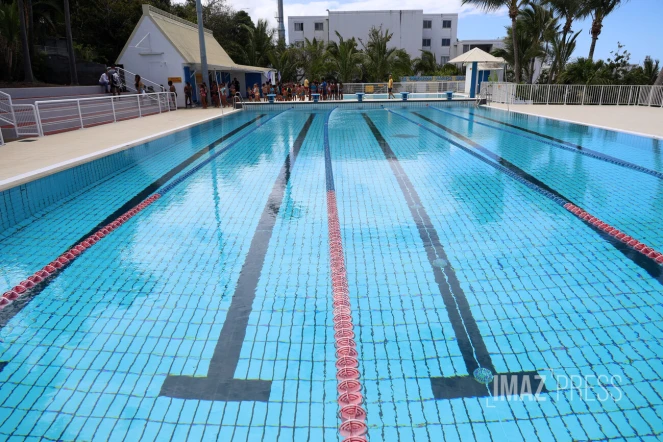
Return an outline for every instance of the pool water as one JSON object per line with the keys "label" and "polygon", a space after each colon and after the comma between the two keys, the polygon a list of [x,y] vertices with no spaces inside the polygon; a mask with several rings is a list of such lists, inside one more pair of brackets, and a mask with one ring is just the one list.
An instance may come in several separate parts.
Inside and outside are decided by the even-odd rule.
{"label": "pool water", "polygon": [[0,313],[0,438],[16,440],[111,440],[340,441],[334,302],[340,270],[347,281],[367,435],[369,441],[496,441],[661,440],[663,432],[662,269],[660,265],[563,208],[570,202],[656,250],[663,250],[663,166],[660,141],[489,109],[457,106],[367,110],[294,110],[256,113],[245,111],[184,132],[173,145],[80,191],[0,233],[0,288],[3,292],[55,259],[91,232],[125,211],[124,205],[138,194],[161,197]]}

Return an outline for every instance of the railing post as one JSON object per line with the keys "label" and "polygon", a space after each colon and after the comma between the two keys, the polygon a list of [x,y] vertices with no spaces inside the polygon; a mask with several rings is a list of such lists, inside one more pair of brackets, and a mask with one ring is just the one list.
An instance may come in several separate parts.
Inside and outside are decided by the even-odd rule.
{"label": "railing post", "polygon": [[117,122],[115,109],[114,102],[114,96],[111,96],[111,101],[112,111],[114,122],[114,123]]}
{"label": "railing post", "polygon": [[619,106],[619,104],[621,96],[621,90],[622,92],[623,85],[619,85],[621,86],[618,86],[618,95],[616,105]]}
{"label": "railing post", "polygon": [[564,105],[566,105],[567,104],[567,100],[568,96],[569,85],[568,84],[565,88],[564,93]]}
{"label": "railing post", "polygon": [[599,105],[602,105],[602,101],[603,95],[605,88],[605,86],[600,86],[601,90],[599,102]]}
{"label": "railing post", "polygon": [[648,102],[648,106],[651,106],[653,93],[654,91],[654,86],[648,86],[651,88],[650,90]]}
{"label": "railing post", "polygon": [[82,115],[80,104],[80,100],[77,100],[77,105],[79,116],[81,129],[85,128],[84,127]]}
{"label": "railing post", "polygon": [[161,104],[161,95],[162,97],[161,93],[157,93],[157,97],[159,106],[159,113],[163,112],[162,111]]}
{"label": "railing post", "polygon": [[139,118],[142,117],[140,102],[140,94],[137,95],[137,100],[138,108]]}
{"label": "railing post", "polygon": [[633,88],[633,86],[630,86],[629,89],[629,96],[627,105],[630,105],[631,103]]}
{"label": "railing post", "polygon": [[549,105],[550,91],[551,93],[552,84],[548,84],[548,88],[546,101],[546,105]]}
{"label": "railing post", "polygon": [[39,109],[39,102],[35,102],[35,109],[37,126],[40,138],[41,137],[45,136],[44,135]]}
{"label": "railing post", "polygon": [[584,105],[585,98],[587,85],[586,87],[586,85],[583,86],[582,96],[582,100],[581,105]]}

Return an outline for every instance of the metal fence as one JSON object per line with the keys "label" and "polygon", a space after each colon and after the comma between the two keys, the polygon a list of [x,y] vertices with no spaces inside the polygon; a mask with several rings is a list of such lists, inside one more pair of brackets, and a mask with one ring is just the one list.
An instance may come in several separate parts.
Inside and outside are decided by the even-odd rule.
{"label": "metal fence", "polygon": [[0,126],[8,125],[15,126],[15,121],[16,121],[12,105],[12,100],[10,95],[6,93],[0,91]]}
{"label": "metal fence", "polygon": [[663,86],[639,85],[564,85],[497,83],[489,83],[484,91],[492,102],[511,104],[552,104],[575,105],[631,105],[663,107]]}
{"label": "metal fence", "polygon": [[129,94],[118,96],[113,96],[77,99],[51,100],[35,102],[37,115],[40,125],[40,136],[76,129],[80,129],[135,118],[161,113],[177,109],[174,94],[169,92],[159,92],[146,94]]}
{"label": "metal fence", "polygon": [[41,135],[35,106],[31,104],[12,104],[15,120],[15,128],[17,137],[26,136],[39,136]]}
{"label": "metal fence", "polygon": [[[464,92],[465,88],[465,81],[443,81],[439,82],[393,82],[393,93],[406,92],[428,94],[432,93],[437,94],[442,94],[450,90],[455,93]],[[367,94],[384,94],[388,93],[388,83],[344,83],[343,88],[344,94],[364,93]]]}

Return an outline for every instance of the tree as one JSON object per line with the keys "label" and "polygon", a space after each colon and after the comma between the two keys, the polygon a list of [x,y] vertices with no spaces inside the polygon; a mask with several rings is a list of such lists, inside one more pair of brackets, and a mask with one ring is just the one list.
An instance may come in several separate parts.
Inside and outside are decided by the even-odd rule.
{"label": "tree", "polygon": [[244,46],[243,50],[244,58],[247,64],[252,66],[267,67],[269,60],[269,53],[274,49],[274,30],[270,29],[266,20],[260,19],[254,28],[245,27],[249,33],[249,37]]}
{"label": "tree", "polygon": [[548,84],[552,84],[553,81],[559,73],[564,71],[576,46],[576,41],[581,31],[578,31],[567,40],[565,40],[563,34],[556,34],[551,42],[550,54],[553,61],[548,72]]}
{"label": "tree", "polygon": [[574,20],[581,20],[585,18],[589,15],[591,10],[590,5],[590,0],[543,0],[543,3],[552,7],[554,11],[558,14],[560,18],[564,19],[564,24],[562,30],[562,42],[567,42],[567,36],[572,32],[572,25]]}
{"label": "tree", "polygon": [[324,42],[315,38],[312,40],[305,38],[304,45],[303,47],[297,49],[298,59],[298,67],[302,70],[300,78],[307,78],[311,80],[316,80],[323,76],[326,70],[327,54]]}
{"label": "tree", "polygon": [[358,51],[356,39],[352,38],[346,40],[336,31],[337,38],[340,39],[338,43],[334,41],[330,42],[327,49],[330,66],[337,78],[343,82],[351,82],[361,71],[360,66],[362,59],[362,54]]}
{"label": "tree", "polygon": [[559,83],[566,84],[583,84],[587,85],[596,84],[601,84],[603,85],[612,83],[612,79],[604,61],[602,60],[595,61],[581,57],[573,62],[569,63],[565,70],[559,75]]}
{"label": "tree", "polygon": [[30,55],[30,48],[27,31],[26,18],[26,12],[23,0],[18,0],[18,12],[20,25],[21,45],[23,61],[24,76],[25,82],[33,82],[34,78],[32,70],[32,65]]}
{"label": "tree", "polygon": [[654,83],[655,86],[663,85],[663,67],[659,72],[657,77]]}
{"label": "tree", "polygon": [[268,55],[270,61],[271,67],[281,74],[282,81],[296,81],[297,73],[297,55],[295,49],[286,47],[280,40],[275,49],[271,51]]}
{"label": "tree", "polygon": [[364,64],[365,74],[370,82],[386,81],[390,73],[395,78],[410,74],[412,64],[409,55],[402,49],[388,48],[388,44],[391,39],[393,34],[387,30],[383,32],[381,27],[379,28],[372,27],[369,33],[369,38],[365,44],[360,38],[364,51]]}
{"label": "tree", "polygon": [[593,60],[593,57],[597,40],[602,30],[604,19],[621,5],[623,1],[624,3],[629,0],[590,0],[589,7],[592,18],[592,24],[590,32],[592,37],[588,58],[589,60]]}
{"label": "tree", "polygon": [[17,69],[15,64],[19,49],[20,43],[20,21],[18,15],[18,6],[16,1],[11,3],[0,4],[0,45],[2,57],[0,60],[0,78],[9,80],[13,78],[16,74]]}
{"label": "tree", "polygon": [[69,0],[64,0],[64,6],[65,24],[66,32],[67,48],[69,57],[70,79],[72,85],[78,85],[78,78],[76,68],[76,64],[72,33],[71,26],[70,11],[69,6]]}
{"label": "tree", "polygon": [[[517,30],[516,22],[521,8],[529,2],[529,0],[462,0],[462,5],[469,4],[476,6],[487,11],[495,11],[503,7],[508,8],[508,14],[511,20],[511,28]],[[521,72],[520,59],[516,56],[513,60],[514,63],[513,68],[516,83],[519,83],[521,79]],[[517,54],[521,52],[519,47],[520,39],[518,38],[512,39],[513,49],[513,53]]]}
{"label": "tree", "polygon": [[557,20],[552,11],[538,4],[531,4],[521,11],[518,21],[523,25],[518,28],[524,35],[520,36],[523,40],[522,56],[523,70],[526,72],[528,83],[532,83],[535,70],[535,63],[537,58],[543,59],[547,54],[544,48],[544,42],[548,42],[553,39],[557,32],[558,27]]}
{"label": "tree", "polygon": [[438,69],[438,66],[436,62],[435,55],[431,51],[421,50],[421,57],[413,59],[413,65],[412,69],[416,74],[429,76],[430,75],[435,75],[435,73]]}

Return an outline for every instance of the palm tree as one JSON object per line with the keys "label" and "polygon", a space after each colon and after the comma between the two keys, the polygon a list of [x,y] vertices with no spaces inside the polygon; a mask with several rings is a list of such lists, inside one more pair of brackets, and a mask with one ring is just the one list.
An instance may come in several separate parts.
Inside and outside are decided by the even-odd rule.
{"label": "palm tree", "polygon": [[327,49],[329,56],[330,65],[338,79],[346,83],[352,81],[360,71],[360,66],[362,58],[362,54],[357,50],[357,43],[354,37],[348,40],[344,40],[337,30],[336,32],[337,38],[340,39],[338,43],[334,41],[330,42]]}
{"label": "palm tree", "polygon": [[527,72],[528,83],[532,83],[535,69],[535,63],[537,58],[544,58],[546,54],[543,43],[552,40],[558,31],[557,19],[554,15],[552,10],[544,7],[538,4],[531,4],[521,11],[518,21],[523,25],[520,28],[524,35],[520,36],[526,40],[525,44],[527,48],[522,48],[523,58],[522,62],[528,64],[522,68]]}
{"label": "palm tree", "polygon": [[296,80],[297,72],[297,65],[296,54],[293,48],[286,48],[280,41],[276,48],[268,54],[271,66],[273,68],[280,72],[282,81],[292,81]]}
{"label": "palm tree", "polygon": [[298,49],[298,66],[302,72],[301,78],[307,78],[311,80],[317,80],[326,73],[327,51],[326,53],[324,41],[315,39],[311,40],[305,37],[304,46]]}
{"label": "palm tree", "polygon": [[269,62],[269,53],[273,50],[274,30],[270,29],[266,20],[259,19],[254,29],[247,25],[243,25],[248,33],[248,39],[242,49],[243,57],[249,65],[253,66],[266,67]]}
{"label": "palm tree", "polygon": [[[517,30],[516,22],[522,7],[530,1],[528,0],[462,0],[462,5],[469,4],[476,6],[487,11],[495,11],[503,7],[508,8],[508,14],[511,20],[511,28]],[[520,82],[521,69],[519,57],[514,57],[514,61],[513,70],[515,74],[515,78],[516,84]],[[519,45],[519,38],[513,39],[513,50],[514,54],[518,54],[520,52]]]}
{"label": "palm tree", "polygon": [[551,43],[551,53],[553,62],[548,73],[548,84],[552,84],[554,78],[560,73],[564,71],[566,66],[569,61],[571,56],[575,49],[577,37],[578,37],[581,31],[578,31],[565,41],[563,35],[564,34],[556,34]]}
{"label": "palm tree", "polygon": [[365,73],[370,81],[386,81],[390,74],[397,78],[403,75],[408,75],[411,71],[411,61],[409,56],[404,49],[388,48],[388,44],[394,34],[387,30],[383,32],[381,27],[379,28],[372,27],[369,33],[369,38],[365,44],[361,39],[359,40],[364,49],[364,65]]}
{"label": "palm tree", "polygon": [[543,3],[552,7],[554,11],[558,14],[560,18],[564,19],[564,25],[562,29],[562,42],[567,42],[567,36],[572,32],[572,25],[574,20],[581,20],[587,17],[590,13],[590,0],[544,0]]}
{"label": "palm tree", "polygon": [[30,54],[30,48],[27,31],[26,18],[26,12],[23,0],[18,0],[18,11],[20,24],[20,28],[22,52],[24,71],[24,78],[26,82],[34,82]]}
{"label": "palm tree", "polygon": [[420,57],[413,60],[413,71],[420,75],[435,75],[435,73],[438,69],[438,66],[436,62],[435,56],[436,55],[429,51],[423,50],[422,49]]}
{"label": "palm tree", "polygon": [[592,24],[590,32],[592,37],[592,40],[588,57],[589,60],[593,60],[593,57],[597,40],[602,30],[603,25],[603,21],[606,17],[620,6],[621,6],[622,2],[626,2],[629,0],[589,0],[590,15],[592,16]]}

